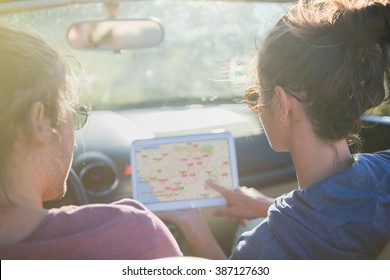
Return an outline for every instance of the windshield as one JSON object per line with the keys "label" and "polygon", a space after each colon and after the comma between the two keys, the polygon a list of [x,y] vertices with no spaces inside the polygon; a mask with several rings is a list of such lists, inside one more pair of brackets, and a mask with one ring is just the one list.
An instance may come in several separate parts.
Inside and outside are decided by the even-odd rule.
{"label": "windshield", "polygon": [[107,18],[105,5],[100,3],[71,5],[64,7],[27,12],[2,17],[5,21],[37,30],[56,45],[61,45],[62,52],[73,55],[85,68],[92,105],[96,108],[112,108],[116,106],[137,106],[143,103],[161,104],[168,101],[179,100],[186,103],[196,100],[206,101],[243,99],[243,90],[248,84],[247,70],[254,57],[253,52],[264,34],[282,15],[292,3],[264,3],[229,1],[160,1],[139,1],[121,2],[117,18],[156,18],[160,20],[165,34],[163,42],[156,47],[144,49],[126,50],[121,52],[84,50],[78,50],[71,47],[66,39],[67,28],[75,21]]}

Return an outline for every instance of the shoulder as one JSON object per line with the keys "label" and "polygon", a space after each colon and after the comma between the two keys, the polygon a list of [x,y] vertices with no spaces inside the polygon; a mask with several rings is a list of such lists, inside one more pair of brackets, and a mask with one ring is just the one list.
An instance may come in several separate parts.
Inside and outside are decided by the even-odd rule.
{"label": "shoulder", "polygon": [[63,222],[61,223],[71,222],[71,224],[77,224],[77,226],[86,227],[95,224],[101,224],[107,222],[112,223],[117,220],[128,219],[139,222],[151,220],[155,219],[156,217],[140,203],[131,199],[122,199],[122,200],[109,204],[91,204],[80,206],[66,206],[56,209],[49,210],[49,215],[48,220],[51,221]]}
{"label": "shoulder", "polygon": [[80,206],[67,206],[56,209],[49,210],[49,216],[46,221],[46,225],[53,227],[53,224],[60,225],[67,225],[70,232],[72,227],[74,230],[83,231],[89,230],[95,228],[101,228],[106,227],[112,230],[114,229],[126,231],[131,228],[131,232],[138,232],[143,230],[152,232],[160,228],[165,228],[165,226],[157,216],[156,216],[142,204],[132,199],[124,199],[108,204],[92,204]]}
{"label": "shoulder", "polygon": [[130,212],[135,211],[148,212],[147,208],[139,202],[132,199],[123,199],[107,204],[100,203],[92,204],[88,204],[80,206],[70,205],[68,206],[64,206],[60,208],[50,209],[49,212],[54,215],[65,214],[70,214],[68,215],[87,213],[93,211],[113,213],[118,212]]}
{"label": "shoulder", "polygon": [[284,246],[284,240],[278,240],[270,226],[269,219],[267,218],[256,227],[250,231],[246,232],[242,234],[230,258],[231,259],[251,260],[258,259],[292,259],[297,258],[294,252],[290,250],[288,246]]}
{"label": "shoulder", "polygon": [[[327,178],[310,186],[303,190],[295,190],[284,196],[277,198],[269,210],[267,219],[253,230],[242,236],[231,258],[268,259],[287,258],[322,259],[358,259],[375,257],[379,250],[390,237],[390,184],[390,150],[370,154],[355,154],[355,161],[351,168]],[[354,231],[354,238],[350,235]],[[373,242],[372,236],[376,236]]]}
{"label": "shoulder", "polygon": [[[283,197],[278,198],[270,208],[269,217],[270,226],[275,235],[282,239],[295,238],[295,245],[301,243],[300,247],[306,251],[319,252],[322,257],[331,258],[337,257],[344,258],[370,258],[375,257],[379,249],[390,236],[390,150],[371,154],[355,154],[355,161],[350,168],[314,184],[303,190],[295,190]],[[287,235],[285,228],[289,228]],[[313,250],[309,248],[318,248],[318,250]],[[305,241],[301,244],[302,237]],[[375,240],[371,238],[375,235]]]}
{"label": "shoulder", "polygon": [[151,259],[163,257],[181,255],[180,249],[170,231],[160,219],[147,209],[140,203],[131,199],[124,199],[117,202],[109,204],[93,204],[81,206],[68,206],[57,209],[50,210],[49,216],[43,223],[26,242],[35,242],[39,240],[51,240],[57,244],[61,240],[63,244],[73,244],[78,243],[79,248],[84,248],[83,253],[78,255],[76,252],[68,253],[65,247],[60,249],[68,255],[65,255],[71,259],[76,258],[111,259]]}
{"label": "shoulder", "polygon": [[311,218],[318,224],[318,222],[327,222],[328,227],[325,229],[330,231],[331,226],[338,227],[348,222],[357,222],[365,219],[370,220],[373,216],[382,219],[390,219],[390,150],[369,154],[356,154],[354,157],[354,162],[351,167],[345,170],[309,186],[302,190],[295,190],[284,196],[278,198],[270,209],[270,215],[287,217],[289,218],[302,216],[305,221]]}
{"label": "shoulder", "polygon": [[390,170],[390,149],[374,153],[365,153],[355,154],[354,157],[355,163],[359,163],[365,167],[371,167],[375,166],[375,167],[383,169]]}
{"label": "shoulder", "polygon": [[367,179],[384,179],[388,182],[390,179],[390,150],[386,150],[379,152],[375,153],[371,153],[356,154],[354,157],[355,162],[352,167],[352,171],[354,171],[356,176],[362,178],[366,176]]}
{"label": "shoulder", "polygon": [[281,205],[284,203],[301,202],[301,200],[311,200],[316,202],[316,204],[321,204],[327,200],[332,200],[337,197],[350,200],[357,196],[361,199],[364,193],[366,201],[369,196],[376,196],[380,193],[390,195],[390,186],[388,183],[390,180],[390,149],[376,153],[363,153],[353,155],[354,161],[351,167],[313,184],[307,187],[302,191],[296,190],[282,198]]}

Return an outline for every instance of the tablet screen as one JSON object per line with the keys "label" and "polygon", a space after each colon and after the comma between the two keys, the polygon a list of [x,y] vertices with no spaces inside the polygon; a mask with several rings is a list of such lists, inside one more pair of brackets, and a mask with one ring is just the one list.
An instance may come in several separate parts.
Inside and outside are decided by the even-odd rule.
{"label": "tablet screen", "polygon": [[221,205],[225,203],[224,199],[216,192],[205,187],[205,181],[211,179],[221,185],[231,189],[238,184],[237,165],[233,137],[228,133],[211,133],[206,134],[157,138],[145,140],[138,140],[133,143],[131,156],[132,164],[132,176],[133,198],[142,202],[145,206],[154,211],[188,208],[196,208]]}

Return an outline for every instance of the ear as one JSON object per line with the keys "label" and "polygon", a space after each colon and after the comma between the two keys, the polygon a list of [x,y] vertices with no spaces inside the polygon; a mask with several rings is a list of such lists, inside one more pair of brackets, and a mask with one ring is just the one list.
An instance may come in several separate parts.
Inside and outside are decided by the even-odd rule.
{"label": "ear", "polygon": [[53,134],[53,130],[51,122],[45,113],[46,113],[45,107],[41,102],[37,102],[32,105],[32,106],[30,110],[30,117],[34,139],[40,142],[46,142],[50,140]]}
{"label": "ear", "polygon": [[274,90],[276,96],[277,96],[279,112],[280,114],[280,120],[284,122],[285,121],[286,121],[288,116],[290,112],[291,106],[289,96],[282,86],[276,86]]}

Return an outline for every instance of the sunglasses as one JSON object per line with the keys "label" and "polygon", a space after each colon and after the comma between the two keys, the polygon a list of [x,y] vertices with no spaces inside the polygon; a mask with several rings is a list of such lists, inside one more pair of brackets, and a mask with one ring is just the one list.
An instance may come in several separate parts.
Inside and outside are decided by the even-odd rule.
{"label": "sunglasses", "polygon": [[[262,108],[265,107],[266,104],[260,102],[260,91],[261,93],[260,86],[257,84],[255,84],[249,87],[245,90],[246,102],[249,108],[256,113],[259,113]],[[261,90],[264,92],[270,91],[270,89],[265,89],[267,90]]]}
{"label": "sunglasses", "polygon": [[83,105],[77,105],[77,106],[73,115],[73,126],[74,130],[79,130],[82,128],[83,128],[87,121],[89,116],[89,111],[87,106]]}
{"label": "sunglasses", "polygon": [[[260,113],[261,109],[265,107],[268,104],[266,103],[261,102],[260,97],[261,92],[265,93],[271,91],[271,89],[263,89],[261,90],[259,85],[257,84],[256,84],[249,87],[245,90],[246,102],[249,108],[256,113]],[[284,89],[285,91],[299,102],[302,102],[301,99],[294,94],[288,89],[285,86]]]}

